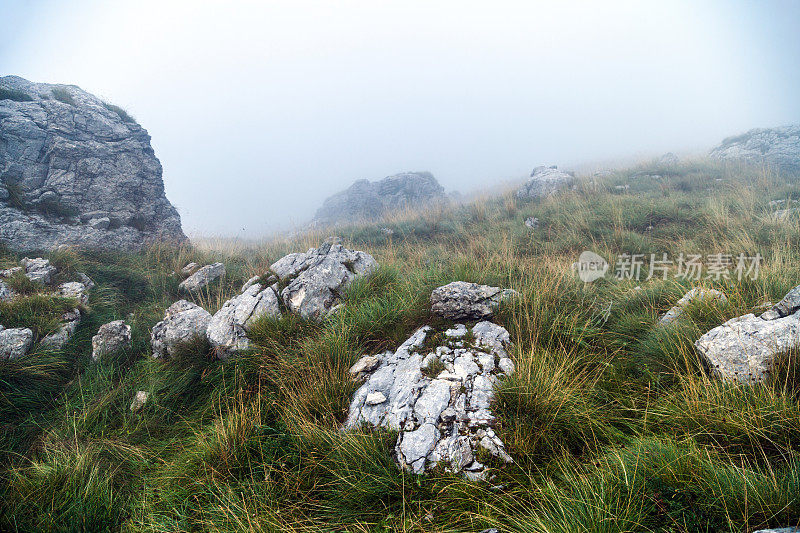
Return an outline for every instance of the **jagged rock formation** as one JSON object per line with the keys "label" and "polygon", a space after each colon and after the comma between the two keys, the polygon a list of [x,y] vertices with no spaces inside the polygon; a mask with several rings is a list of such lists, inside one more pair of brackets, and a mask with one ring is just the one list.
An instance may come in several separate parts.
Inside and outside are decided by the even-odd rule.
{"label": "jagged rock formation", "polygon": [[329,197],[317,211],[313,222],[318,225],[333,225],[341,223],[378,220],[391,211],[408,207],[416,208],[435,201],[446,201],[444,190],[430,172],[408,172],[387,177],[379,181],[371,182],[365,179],[357,181],[347,189]]}
{"label": "jagged rock formation", "polygon": [[721,144],[710,151],[711,156],[718,159],[741,160],[757,164],[767,164],[789,170],[800,170],[800,125],[791,125],[784,127],[753,129],[741,135],[730,137],[723,140]]}
{"label": "jagged rock formation", "polygon": [[492,429],[495,419],[490,410],[495,385],[500,378],[513,372],[514,366],[505,349],[510,345],[509,334],[504,328],[489,322],[480,322],[470,329],[460,324],[443,332],[444,342],[437,346],[426,345],[426,341],[434,336],[434,330],[427,326],[419,329],[395,351],[362,358],[350,370],[351,374],[367,381],[354,393],[345,427],[350,430],[364,424],[400,431],[395,449],[397,461],[405,468],[419,474],[443,462],[449,471],[462,472],[471,479],[484,480],[488,474],[487,467],[478,460],[479,448],[506,462],[512,461],[499,437]]}
{"label": "jagged rock formation", "polygon": [[560,170],[555,166],[540,166],[533,169],[529,180],[521,187],[516,192],[517,197],[521,199],[530,199],[546,197],[551,195],[567,185],[574,177],[570,174]]}
{"label": "jagged rock formation", "polygon": [[122,110],[106,103],[75,86],[33,83],[16,76],[0,77],[0,86],[7,98],[0,100],[0,242],[19,250],[41,250],[66,245],[94,248],[135,250],[150,240],[185,241],[178,213],[165,197],[161,166],[152,149],[148,133]]}

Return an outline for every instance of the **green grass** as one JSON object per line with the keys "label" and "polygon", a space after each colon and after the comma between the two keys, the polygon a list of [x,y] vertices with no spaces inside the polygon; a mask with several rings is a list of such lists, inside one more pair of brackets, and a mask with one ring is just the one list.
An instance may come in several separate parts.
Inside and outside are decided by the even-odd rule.
{"label": "green grass", "polygon": [[[179,297],[180,269],[188,262],[227,264],[226,279],[193,300],[213,312],[252,275],[265,276],[271,263],[284,254],[320,244],[327,235],[314,233],[251,247],[151,248],[139,254],[59,251],[49,257],[60,268],[59,283],[85,271],[97,284],[76,335],[64,349],[0,363],[0,416],[6,430],[0,437],[0,530],[169,531],[477,531],[494,526],[505,532],[743,531],[800,524],[800,392],[796,351],[781,355],[767,383],[745,387],[710,378],[693,345],[698,336],[719,323],[777,301],[800,281],[800,227],[770,220],[769,200],[800,197],[797,176],[771,174],[762,169],[692,160],[667,169],[652,164],[621,170],[604,180],[578,179],[575,188],[549,199],[521,203],[510,194],[421,213],[401,213],[383,223],[340,228],[347,245],[370,252],[382,265],[371,278],[359,280],[348,289],[341,312],[319,323],[292,316],[260,319],[250,330],[252,350],[224,361],[215,360],[203,340],[188,344],[172,360],[151,359],[149,331]],[[396,435],[385,431],[340,431],[355,384],[347,369],[362,356],[394,348],[421,325],[448,326],[429,312],[431,289],[457,279],[517,289],[521,297],[502,306],[495,320],[511,332],[516,372],[498,386],[494,412],[513,465],[489,464],[496,479],[479,485],[438,469],[420,478],[399,470],[391,457]],[[765,257],[757,280],[604,279],[584,285],[569,267],[588,248],[610,259],[621,253],[759,253]],[[0,323],[30,325],[42,336],[68,303],[51,297],[42,288],[15,277],[11,282],[25,298],[0,308]],[[91,363],[91,337],[102,323],[125,317],[133,327],[132,349]],[[691,305],[674,325],[659,325],[658,318],[694,285],[723,290],[728,303]],[[146,408],[132,414],[129,407],[137,390],[150,392]],[[3,264],[13,265],[20,258],[0,249]],[[541,220],[535,232],[523,225],[529,215]]]}
{"label": "green grass", "polygon": [[103,102],[103,106],[110,111],[116,113],[123,122],[132,124],[136,124],[136,120],[132,116],[128,114],[126,110],[116,105],[105,102]]}
{"label": "green grass", "polygon": [[67,104],[71,106],[75,106],[76,102],[73,96],[67,89],[59,87],[54,87],[51,91],[53,98],[60,102]]}
{"label": "green grass", "polygon": [[29,95],[22,91],[0,87],[0,100],[10,100],[20,102],[32,101],[34,99]]}

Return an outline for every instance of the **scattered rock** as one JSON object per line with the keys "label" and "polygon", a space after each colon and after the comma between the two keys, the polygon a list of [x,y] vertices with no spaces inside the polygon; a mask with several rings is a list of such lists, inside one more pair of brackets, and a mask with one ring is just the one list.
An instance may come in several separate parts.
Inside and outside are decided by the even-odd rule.
{"label": "scattered rock", "polygon": [[540,222],[539,224],[539,219],[535,217],[527,217],[524,223],[526,227],[530,228],[535,230],[539,228]]}
{"label": "scattered rock", "polygon": [[[149,134],[123,111],[74,86],[33,83],[16,76],[0,77],[0,88],[19,91],[29,96],[30,101],[0,100],[0,182],[14,185],[19,192],[13,205],[7,201],[10,195],[4,185],[0,194],[0,242],[18,250],[49,250],[64,245],[92,248],[138,250],[147,242],[154,240],[185,241],[178,213],[165,197],[161,165],[151,148]],[[69,93],[73,104],[67,104],[52,97],[54,88]]]}
{"label": "scattered rock", "polygon": [[62,315],[62,322],[59,329],[43,338],[39,345],[45,348],[57,350],[62,349],[74,334],[81,321],[81,314],[79,309],[74,309]]}
{"label": "scattered rock", "polygon": [[722,159],[743,160],[751,163],[773,165],[782,169],[793,170],[800,168],[800,125],[791,125],[783,127],[760,129],[753,129],[741,135],[727,138],[710,152],[711,157]]}
{"label": "scattered rock", "polygon": [[721,291],[714,289],[708,289],[700,287],[694,287],[687,292],[676,304],[660,318],[660,324],[668,324],[677,320],[684,312],[689,305],[695,302],[709,301],[726,302],[727,298]]}
{"label": "scattered rock", "polygon": [[5,329],[0,325],[0,359],[14,359],[22,356],[28,353],[33,342],[33,331],[27,328],[17,328]]}
{"label": "scattered rock", "polygon": [[770,309],[760,316],[765,320],[772,320],[794,314],[800,310],[800,284],[787,293],[784,298]]}
{"label": "scattered rock", "polygon": [[8,301],[14,298],[14,293],[11,288],[6,285],[3,281],[0,281],[0,301]]}
{"label": "scattered rock", "polygon": [[69,282],[59,285],[56,293],[59,297],[68,298],[72,298],[78,300],[81,304],[86,305],[88,302],[88,291],[86,285],[80,282]]}
{"label": "scattered rock", "polygon": [[194,272],[198,270],[199,266],[196,262],[190,262],[181,269],[181,273],[182,273],[186,275],[190,275],[194,273]]}
{"label": "scattered rock", "polygon": [[378,220],[390,211],[410,207],[417,208],[438,201],[445,201],[444,190],[430,172],[408,172],[387,177],[377,182],[365,180],[356,181],[351,187],[328,198],[315,214],[314,222],[319,225],[333,225],[343,223]]}
{"label": "scattered rock", "polygon": [[247,331],[250,325],[261,316],[268,316],[277,317],[281,315],[275,286],[263,288],[261,284],[253,282],[245,288],[241,294],[227,301],[217,313],[212,317],[206,332],[209,341],[219,357],[224,357],[233,352],[249,348],[249,340],[247,336]]}
{"label": "scattered rock", "polygon": [[565,172],[558,170],[556,166],[539,166],[534,169],[531,174],[531,179],[516,192],[517,197],[521,199],[529,199],[540,198],[550,196],[565,186],[573,180],[573,176]]}
{"label": "scattered rock", "polygon": [[180,345],[200,337],[204,337],[212,317],[206,310],[185,300],[180,300],[166,310],[164,320],[154,326],[151,333],[151,342],[153,350],[153,358],[164,358],[174,355],[176,350]]}
{"label": "scattered rock", "polygon": [[41,258],[30,259],[26,257],[19,261],[25,270],[25,275],[32,281],[47,284],[51,283],[52,277],[57,271],[55,267],[51,265],[49,260]]}
{"label": "scattered rock", "polygon": [[294,253],[283,257],[271,265],[271,271],[288,284],[281,292],[281,297],[288,310],[305,318],[321,319],[333,312],[347,287],[358,277],[370,275],[377,267],[377,263],[371,255],[362,251],[354,251],[344,248],[336,238],[332,238],[316,249],[311,249],[305,253]]}
{"label": "scattered rock", "polygon": [[180,290],[190,293],[194,293],[198,292],[211,283],[226,274],[226,269],[224,264],[220,262],[204,266],[190,276],[179,285]]}
{"label": "scattered rock", "polygon": [[131,404],[130,409],[131,413],[136,413],[142,410],[146,404],[149,397],[149,393],[145,391],[137,391]]}
{"label": "scattered rock", "polygon": [[[415,473],[422,473],[440,462],[445,463],[449,471],[463,472],[471,479],[486,479],[486,468],[476,460],[478,446],[507,462],[512,462],[501,440],[491,428],[495,420],[490,410],[496,381],[505,374],[494,361],[508,359],[509,333],[497,325],[482,321],[471,329],[477,346],[464,346],[461,337],[447,338],[441,346],[425,348],[425,342],[435,331],[427,326],[419,329],[394,352],[389,352],[361,359],[350,371],[368,373],[368,378],[356,392],[351,402],[345,429],[354,429],[364,424],[400,431],[395,450],[399,464]],[[433,360],[438,360],[443,370],[432,376],[426,375]]]}
{"label": "scattered rock", "polygon": [[470,319],[479,320],[491,317],[501,301],[519,295],[516,291],[461,281],[457,281],[437,288],[433,291],[430,298],[433,312],[445,318],[453,320]]}
{"label": "scattered rock", "polygon": [[92,339],[92,360],[97,361],[104,356],[130,347],[131,343],[131,327],[122,320],[118,320],[103,325],[99,328],[98,332]]}
{"label": "scattered rock", "polygon": [[732,319],[706,333],[696,341],[695,346],[708,363],[712,373],[721,377],[745,383],[761,382],[766,377],[776,355],[783,353],[791,349],[800,347],[800,312],[792,315],[771,320],[765,320],[752,314],[746,315]]}

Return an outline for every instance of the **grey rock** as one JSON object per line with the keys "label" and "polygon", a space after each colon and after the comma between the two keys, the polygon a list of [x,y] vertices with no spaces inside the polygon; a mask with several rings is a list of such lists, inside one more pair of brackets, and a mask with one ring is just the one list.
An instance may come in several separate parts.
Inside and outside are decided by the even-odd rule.
{"label": "grey rock", "polygon": [[106,217],[102,217],[100,218],[93,218],[89,220],[87,224],[92,228],[101,231],[106,230],[110,227],[111,223],[110,218]]}
{"label": "grey rock", "polygon": [[800,527],[786,527],[784,528],[780,528],[764,529],[755,531],[752,533],[800,533]]}
{"label": "grey rock", "polygon": [[660,157],[657,162],[659,165],[666,166],[673,166],[678,165],[680,161],[679,157],[675,154],[671,152],[667,152]]}
{"label": "grey rock", "polygon": [[772,320],[776,318],[785,317],[793,314],[800,310],[800,284],[787,293],[781,301],[776,304],[769,310],[762,314],[760,318],[767,320]]}
{"label": "grey rock", "polygon": [[[420,351],[435,330],[429,327],[420,328],[395,351],[361,359],[354,368],[359,375],[367,373],[366,380],[354,394],[344,429],[355,429],[365,424],[399,431],[395,451],[396,457],[401,466],[415,473],[422,473],[440,462],[446,463],[451,471],[464,473],[471,479],[485,479],[485,466],[474,460],[477,447],[488,437],[485,446],[491,445],[491,453],[510,461],[502,442],[491,429],[494,419],[490,409],[499,370],[493,364],[496,357],[507,358],[504,348],[509,346],[508,333],[502,327],[489,323],[483,323],[478,332],[472,327],[472,336],[490,339],[478,348],[459,348],[460,338],[443,336],[443,345],[430,350],[426,346],[424,359]],[[437,358],[446,369],[434,378],[427,377],[421,370]]]}
{"label": "grey rock", "polygon": [[800,217],[800,208],[791,208],[787,209],[776,210],[772,215],[772,218],[777,221],[783,222],[795,219]]}
{"label": "grey rock", "polygon": [[23,258],[20,262],[25,270],[25,275],[32,281],[48,284],[52,281],[52,276],[58,271],[55,267],[51,265],[49,259],[37,258],[33,259],[27,258]]}
{"label": "grey rock", "polygon": [[743,134],[727,138],[718,146],[712,149],[710,153],[711,157],[726,160],[741,160],[756,164],[765,164],[788,170],[797,170],[800,166],[800,124],[781,127],[758,129],[753,129]]}
{"label": "grey rock", "polygon": [[0,270],[0,278],[8,278],[12,277],[18,272],[24,272],[24,268],[22,267],[12,267],[12,268]]}
{"label": "grey rock", "polygon": [[104,356],[131,347],[131,327],[122,320],[117,320],[103,325],[99,328],[98,332],[92,339],[92,360],[97,361]]}
{"label": "grey rock", "polygon": [[357,375],[362,373],[371,372],[377,368],[380,364],[380,358],[377,356],[364,356],[352,366],[349,370],[350,374]]}
{"label": "grey rock", "polygon": [[146,391],[137,391],[131,404],[130,409],[131,413],[136,413],[142,410],[145,406],[149,398],[149,393]]}
{"label": "grey rock", "polygon": [[356,181],[351,187],[328,198],[315,214],[314,222],[319,225],[331,225],[363,221],[375,221],[392,211],[409,207],[416,208],[439,201],[446,201],[444,190],[429,172],[407,172],[387,177],[374,183],[366,180]]}
{"label": "grey rock", "polygon": [[433,312],[445,318],[453,320],[470,319],[480,320],[491,317],[502,300],[513,297],[517,291],[506,290],[496,287],[461,281],[457,281],[437,288],[433,291],[430,298]]}
{"label": "grey rock", "polygon": [[281,292],[281,297],[288,310],[308,319],[321,319],[329,315],[340,301],[345,290],[356,278],[370,275],[377,267],[377,263],[372,256],[365,252],[348,250],[341,245],[337,239],[330,239],[317,249],[311,249],[305,253],[294,253],[283,257],[271,265],[271,271],[281,279],[289,282]]}
{"label": "grey rock", "polygon": [[0,280],[0,301],[8,301],[14,298],[14,293],[11,288],[7,286],[4,282]]}
{"label": "grey rock", "polygon": [[669,324],[677,320],[684,312],[689,305],[698,302],[709,302],[714,301],[723,303],[727,302],[727,298],[721,291],[714,289],[708,289],[700,287],[694,287],[687,292],[677,303],[660,318],[660,324]]}
{"label": "grey rock", "polygon": [[[152,149],[148,133],[137,123],[94,96],[74,86],[33,83],[16,76],[0,77],[0,88],[21,91],[30,97],[31,101],[0,100],[0,182],[5,190],[12,183],[21,193],[22,205],[9,203],[7,193],[0,201],[0,241],[17,250],[53,249],[61,245],[95,248],[137,250],[145,243],[156,240],[185,241],[178,213],[165,197],[161,166]],[[52,98],[52,91],[57,88],[70,93],[74,106]],[[101,218],[112,212],[108,226],[103,222],[86,223]]]}
{"label": "grey rock", "polygon": [[194,273],[199,267],[199,265],[195,262],[190,262],[181,269],[181,273],[185,274],[186,275],[190,275]]}
{"label": "grey rock", "polygon": [[85,273],[79,272],[77,275],[80,281],[84,286],[87,291],[91,290],[95,287],[95,283]]}
{"label": "grey rock", "polygon": [[764,320],[751,314],[732,319],[706,333],[696,341],[695,346],[707,362],[713,374],[724,378],[746,383],[762,382],[767,375],[776,355],[783,353],[791,349],[800,347],[800,312],[793,315],[772,320]]}
{"label": "grey rock", "polygon": [[539,228],[540,223],[538,218],[534,217],[527,217],[524,223],[526,227],[530,228],[535,230]]}
{"label": "grey rock", "polygon": [[61,350],[72,337],[77,329],[81,321],[81,313],[77,308],[62,315],[62,320],[61,324],[57,330],[43,338],[40,344],[41,347],[55,350]]}
{"label": "grey rock", "polygon": [[572,175],[557,169],[557,166],[538,166],[532,172],[530,178],[524,185],[517,190],[516,194],[517,198],[524,199],[528,199],[541,198],[553,195],[558,191],[565,187],[574,179]]}
{"label": "grey rock", "polygon": [[180,300],[166,310],[164,319],[153,327],[151,334],[151,343],[153,350],[153,358],[164,358],[173,356],[178,348],[183,344],[199,338],[205,338],[207,329],[212,317],[205,309],[185,300]]}
{"label": "grey rock", "polygon": [[57,289],[56,293],[59,297],[68,298],[74,298],[84,305],[88,304],[88,290],[85,284],[81,282],[67,282],[60,285]]}
{"label": "grey rock", "polygon": [[33,342],[33,331],[27,328],[17,328],[5,329],[0,325],[0,359],[14,359],[22,356],[28,353]]}
{"label": "grey rock", "polygon": [[216,280],[225,275],[226,269],[224,264],[220,262],[204,266],[179,284],[179,289],[188,293],[196,293],[200,291]]}
{"label": "grey rock", "polygon": [[223,358],[233,352],[249,349],[250,344],[247,335],[247,331],[254,321],[263,316],[279,317],[281,313],[275,287],[262,288],[262,284],[254,283],[237,296],[225,302],[222,307],[212,318],[207,327],[206,335],[217,356]]}

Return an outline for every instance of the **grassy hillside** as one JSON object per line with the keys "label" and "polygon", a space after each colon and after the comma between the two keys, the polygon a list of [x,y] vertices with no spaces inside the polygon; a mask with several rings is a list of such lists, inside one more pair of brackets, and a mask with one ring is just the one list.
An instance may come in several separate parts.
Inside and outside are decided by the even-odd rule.
{"label": "grassy hillside", "polygon": [[[251,335],[255,349],[223,362],[210,358],[207,345],[186,346],[180,356],[162,362],[150,358],[149,331],[178,296],[179,270],[186,262],[224,261],[229,270],[225,282],[196,299],[212,313],[250,277],[287,252],[306,250],[328,236],[311,234],[252,248],[231,250],[154,248],[137,255],[61,252],[48,255],[64,275],[85,271],[96,283],[79,330],[64,350],[0,362],[0,530],[19,531],[474,531],[496,526],[501,532],[734,531],[800,524],[800,374],[795,353],[785,354],[766,385],[742,386],[709,378],[692,344],[702,333],[732,317],[761,309],[800,283],[800,221],[773,218],[771,200],[800,199],[798,178],[757,168],[694,161],[673,168],[637,167],[601,179],[579,178],[572,189],[543,201],[521,202],[511,194],[458,207],[396,217],[387,223],[338,230],[347,245],[370,252],[381,265],[375,276],[352,285],[343,311],[319,324],[289,316],[259,321]],[[391,458],[395,435],[381,431],[344,433],[339,429],[356,386],[346,371],[360,356],[394,348],[421,325],[442,322],[430,315],[428,299],[433,288],[458,279],[517,289],[521,298],[502,307],[496,321],[511,331],[517,372],[500,386],[494,411],[500,420],[498,431],[516,464],[499,467],[492,483],[476,484],[442,471],[419,477],[400,471]],[[675,259],[681,254],[763,255],[758,279],[716,279],[646,278],[650,253]],[[43,335],[66,302],[33,295],[0,307],[0,324],[37,323]],[[101,324],[123,317],[133,326],[133,349],[92,364],[90,338]],[[690,287],[699,285],[724,290],[728,303],[692,306],[678,322],[664,327],[657,321]],[[585,285],[570,268],[584,249],[595,251],[612,263],[608,277]],[[621,253],[647,254],[641,280],[613,278],[614,259]],[[149,391],[151,399],[140,414],[128,409],[137,390]],[[19,260],[8,251],[0,254],[0,269]],[[522,222],[532,215],[541,222],[534,231]]]}

